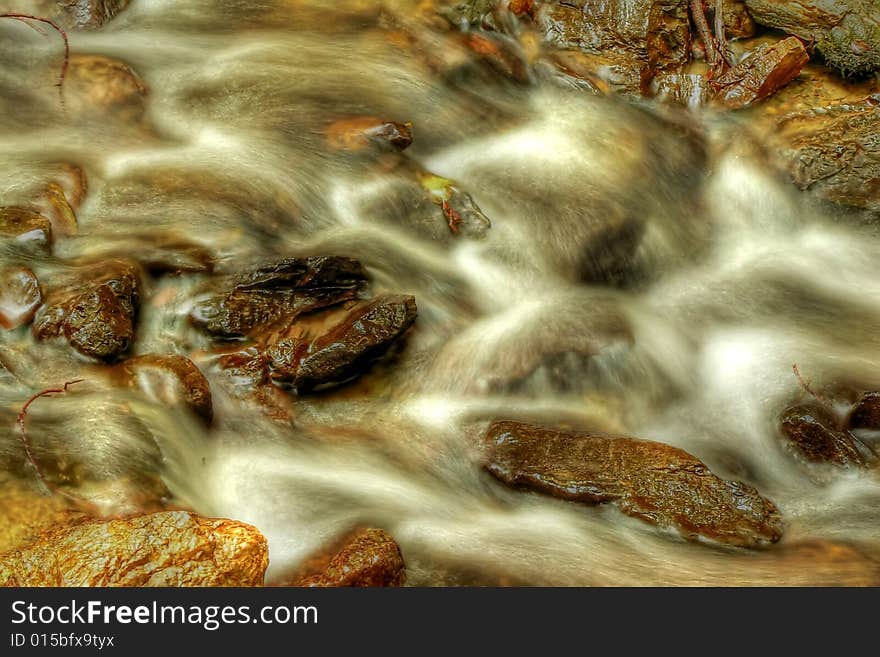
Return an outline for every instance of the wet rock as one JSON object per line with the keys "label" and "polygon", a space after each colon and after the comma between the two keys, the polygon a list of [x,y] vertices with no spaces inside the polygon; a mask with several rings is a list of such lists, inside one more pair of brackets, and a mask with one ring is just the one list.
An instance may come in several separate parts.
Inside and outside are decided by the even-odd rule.
{"label": "wet rock", "polygon": [[194,324],[210,334],[228,338],[245,336],[253,330],[281,319],[291,320],[299,314],[334,305],[356,298],[366,283],[366,275],[358,261],[348,258],[333,256],[315,256],[303,258],[292,258],[239,275],[228,282],[228,291],[203,300],[197,304],[190,316]]}
{"label": "wet rock", "polygon": [[296,339],[279,341],[267,351],[271,377],[275,380],[291,386],[299,392],[346,382],[360,374],[377,359],[384,355],[415,321],[417,314],[415,299],[411,296],[397,295],[385,295],[357,305],[338,325],[308,344]]}
{"label": "wet rock", "polygon": [[179,511],[158,513],[117,520],[85,522],[71,527],[62,527],[45,532],[29,545],[0,556],[0,586],[261,586],[268,561],[267,540],[253,527],[233,520],[204,518],[192,513]]}
{"label": "wet rock", "polygon": [[749,12],[758,23],[781,30],[813,43],[829,65],[845,75],[866,75],[880,68],[880,6],[872,0],[801,0],[797,2],[786,0],[745,0]]}
{"label": "wet rock", "polygon": [[48,246],[51,242],[52,235],[51,224],[48,218],[35,211],[24,208],[14,207],[1,207],[0,212],[0,238],[10,238],[23,243],[32,243],[42,246]]}
{"label": "wet rock", "polygon": [[99,28],[109,21],[129,5],[130,0],[62,0],[52,3],[56,6],[54,17],[67,28],[91,29]]}
{"label": "wet rock", "polygon": [[412,142],[411,124],[391,121],[384,121],[376,117],[364,116],[338,120],[327,127],[325,131],[325,137],[331,148],[335,150],[358,151],[367,149],[371,145],[386,149],[401,151],[407,148]]}
{"label": "wet rock", "polygon": [[31,270],[25,267],[2,267],[0,271],[0,327],[7,329],[13,329],[30,322],[42,301],[42,296],[37,278]]}
{"label": "wet rock", "polygon": [[[424,209],[424,200],[428,200],[435,206],[439,206],[439,213],[434,209],[429,209],[427,213],[431,217],[421,221],[421,216],[426,213],[408,212],[407,216],[414,216],[420,225],[422,235],[437,239],[450,236],[483,237],[491,226],[491,222],[468,193],[458,187],[455,181],[426,172],[419,172],[416,176],[422,193],[416,192],[415,197],[409,202],[417,208],[421,205]],[[446,229],[438,231],[439,222],[430,220],[438,215],[442,216]],[[405,194],[410,189],[406,187],[400,191]]]}
{"label": "wet rock", "polygon": [[147,87],[143,80],[126,64],[119,60],[99,55],[86,55],[77,54],[71,55],[67,79],[65,83],[65,96],[68,109],[93,116],[96,110],[103,112],[111,112],[122,119],[134,122],[141,121],[146,111]]}
{"label": "wet rock", "polygon": [[846,467],[865,467],[870,450],[849,432],[838,428],[835,420],[827,411],[816,405],[796,405],[785,410],[780,419],[780,430],[789,444],[802,459],[814,463],[829,463]]}
{"label": "wet rock", "polygon": [[124,261],[109,261],[77,271],[70,282],[50,292],[33,325],[34,336],[40,340],[63,336],[77,351],[86,356],[101,360],[113,360],[126,351],[133,340],[135,323],[140,297],[140,274],[136,267]]}
{"label": "wet rock", "polygon": [[782,519],[775,505],[745,483],[719,479],[700,461],[683,450],[662,443],[596,434],[560,431],[514,422],[496,422],[490,426],[485,436],[486,460],[484,468],[507,485],[529,488],[564,499],[592,504],[614,502],[627,514],[664,527],[673,527],[689,539],[703,538],[739,546],[755,546],[778,541],[782,534]]}
{"label": "wet rock", "polygon": [[795,184],[802,189],[809,190],[820,198],[844,205],[875,211],[880,209],[880,144],[876,138],[880,128],[880,102],[872,97],[858,102],[829,105],[787,115],[777,121],[770,139],[780,164],[787,169]]}
{"label": "wet rock", "polygon": [[327,561],[326,557],[317,560],[312,565],[320,565],[320,572],[302,577],[294,582],[293,586],[314,587],[397,587],[403,585],[406,577],[405,566],[399,546],[388,533],[380,529],[365,529],[346,540],[344,546]]}
{"label": "wet rock", "polygon": [[623,57],[630,62],[625,87],[633,93],[644,93],[653,77],[660,72],[677,72],[689,61],[691,37],[687,0],[614,0],[599,3],[590,1],[578,0],[574,2],[547,2],[535,11],[536,21],[548,41],[561,48],[576,48],[599,55]]}
{"label": "wet rock", "polygon": [[210,424],[213,417],[212,395],[208,381],[196,365],[188,358],[177,355],[163,355],[149,354],[128,359],[115,368],[115,378],[120,384],[140,390],[156,402],[171,406],[185,404],[194,413]]}
{"label": "wet rock", "polygon": [[880,429],[880,393],[876,392],[867,392],[860,397],[851,410],[847,420],[847,424],[850,429],[863,429],[876,430]]}
{"label": "wet rock", "polygon": [[730,38],[747,38],[753,36],[756,32],[757,28],[753,19],[749,13],[744,0],[723,0],[723,8],[722,13],[726,35]]}
{"label": "wet rock", "polygon": [[730,109],[739,109],[761,100],[772,94],[795,78],[809,60],[809,56],[800,40],[792,36],[773,45],[760,45],[735,66],[720,76],[714,82],[720,102]]}

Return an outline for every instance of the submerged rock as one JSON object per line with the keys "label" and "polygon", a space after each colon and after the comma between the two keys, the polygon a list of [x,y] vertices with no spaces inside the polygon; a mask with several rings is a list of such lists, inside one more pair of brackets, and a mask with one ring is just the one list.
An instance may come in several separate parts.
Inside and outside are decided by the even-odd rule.
{"label": "submerged rock", "polygon": [[742,61],[719,77],[713,84],[717,89],[718,98],[729,109],[739,109],[765,98],[787,84],[797,76],[809,60],[809,56],[800,40],[794,37],[790,37],[772,45],[762,44],[749,53]]}
{"label": "submerged rock", "polygon": [[0,586],[261,586],[268,563],[267,540],[253,527],[234,520],[205,518],[189,512],[178,511],[157,513],[116,520],[87,522],[48,530],[28,545],[0,556]]}
{"label": "submerged rock", "polygon": [[99,55],[73,54],[70,58],[69,70],[65,87],[65,96],[68,108],[78,112],[92,114],[96,110],[103,112],[112,112],[132,122],[140,121],[146,112],[147,87],[143,80],[125,63],[119,60]]}
{"label": "submerged rock", "polygon": [[0,269],[0,327],[7,329],[13,329],[30,322],[42,301],[41,291],[37,278],[31,270],[25,267],[5,267]]}
{"label": "submerged rock", "polygon": [[62,336],[78,351],[84,355],[101,360],[114,360],[128,349],[134,337],[135,322],[140,300],[140,274],[137,267],[124,261],[110,261],[76,271],[72,281],[61,287],[50,291],[45,304],[41,309],[33,326],[34,337],[41,340]]}
{"label": "submerged rock", "polygon": [[210,424],[213,417],[212,395],[208,381],[196,365],[188,358],[177,355],[165,355],[149,354],[128,359],[114,368],[114,377],[121,384],[140,390],[155,401],[170,406],[184,404],[194,413]]}
{"label": "submerged rock", "polygon": [[281,319],[290,320],[303,313],[330,306],[356,298],[366,283],[366,274],[358,261],[338,256],[314,256],[303,258],[290,258],[234,277],[228,283],[228,291],[199,302],[189,316],[194,324],[213,335],[230,338],[246,336],[253,330]]}
{"label": "submerged rock", "polygon": [[880,6],[873,0],[802,0],[795,2],[788,0],[745,0],[749,12],[758,23],[781,30],[813,43],[829,65],[845,75],[866,75],[880,68]]}
{"label": "submerged rock", "polygon": [[850,429],[863,429],[876,430],[880,429],[880,392],[867,392],[861,396],[852,408],[848,417],[847,424]]}
{"label": "submerged rock", "polygon": [[778,541],[782,534],[782,519],[775,505],[743,482],[721,480],[700,461],[683,450],[662,443],[605,435],[554,430],[516,422],[496,422],[490,426],[485,436],[486,458],[484,468],[508,485],[528,488],[564,499],[592,504],[615,502],[624,513],[664,527],[672,527],[689,539],[704,538],[739,546],[756,546]]}
{"label": "submerged rock", "polygon": [[780,421],[780,430],[790,445],[802,459],[814,463],[829,463],[845,467],[854,466],[862,467],[866,465],[866,458],[870,451],[848,431],[839,429],[835,420],[828,412],[816,405],[795,405],[783,412]]}
{"label": "submerged rock", "polygon": [[0,554],[25,546],[30,543],[45,531],[55,527],[71,525],[85,520],[87,516],[80,511],[73,508],[70,501],[58,495],[43,495],[17,483],[4,482],[0,487],[3,503],[0,507]]}
{"label": "submerged rock", "polygon": [[320,572],[308,575],[294,581],[291,585],[306,587],[397,587],[403,585],[406,577],[405,566],[399,546],[388,533],[380,529],[365,529],[346,540],[344,545],[328,562],[326,556],[312,564],[320,566]]}
{"label": "submerged rock", "polygon": [[415,321],[417,314],[415,299],[411,296],[399,295],[384,295],[358,305],[335,327],[308,344],[296,339],[280,341],[267,350],[271,377],[275,380],[290,385],[298,391],[304,391],[348,381],[360,374],[387,351],[409,328]]}
{"label": "submerged rock", "polygon": [[731,38],[747,38],[752,36],[756,33],[757,27],[747,8],[745,0],[723,0],[722,6],[723,8],[722,13],[726,35]]}
{"label": "submerged rock", "polygon": [[0,237],[12,238],[19,242],[37,244],[41,246],[47,246],[51,243],[52,235],[51,223],[48,218],[35,211],[24,208],[14,207],[1,207],[0,212]]}

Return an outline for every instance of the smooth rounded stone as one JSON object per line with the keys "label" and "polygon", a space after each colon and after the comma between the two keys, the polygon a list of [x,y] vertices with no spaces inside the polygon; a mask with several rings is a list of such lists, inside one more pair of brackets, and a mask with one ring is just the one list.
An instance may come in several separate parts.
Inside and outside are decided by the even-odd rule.
{"label": "smooth rounded stone", "polygon": [[405,564],[399,546],[388,533],[380,529],[364,529],[346,538],[341,549],[330,548],[307,563],[304,570],[318,571],[295,578],[287,584],[291,586],[312,587],[400,587],[405,583],[406,575]]}
{"label": "smooth rounded stone", "polygon": [[848,428],[853,429],[863,429],[876,430],[880,429],[880,392],[865,392],[858,400],[850,411],[847,421]]}
{"label": "smooth rounded stone", "polygon": [[33,325],[34,336],[41,340],[62,336],[78,351],[85,356],[101,360],[114,360],[128,349],[133,339],[135,322],[140,300],[140,273],[136,265],[118,260],[82,268],[71,275],[72,280],[58,288],[50,290],[45,305],[41,308]]}
{"label": "smooth rounded stone", "polygon": [[721,75],[713,82],[719,101],[728,109],[740,109],[766,98],[795,79],[809,60],[809,56],[802,42],[793,36],[773,44],[762,44],[749,53],[736,65]]}
{"label": "smooth rounded stone", "polygon": [[600,55],[618,57],[627,63],[621,68],[627,75],[622,85],[629,93],[644,94],[653,78],[659,72],[678,72],[690,59],[691,33],[687,0],[611,0],[599,3],[588,0],[579,0],[575,2],[544,2],[536,11],[536,22],[548,41],[559,48],[575,48]]}
{"label": "smooth rounded stone", "polygon": [[176,511],[150,514],[115,520],[86,522],[73,526],[56,528],[43,533],[31,544],[0,556],[0,586],[261,586],[268,563],[268,547],[266,539],[255,527],[233,520],[205,518],[189,512]]}
{"label": "smooth rounded stone", "polygon": [[135,122],[142,120],[146,110],[147,85],[125,62],[100,55],[73,54],[70,58],[68,74],[65,84],[65,101],[68,109],[85,114],[92,114],[97,110],[101,112],[111,112],[127,120]]}
{"label": "smooth rounded stone", "polygon": [[700,461],[683,450],[662,443],[598,434],[555,430],[517,422],[494,422],[484,435],[485,469],[501,481],[511,486],[527,488],[567,500],[593,504],[613,502],[625,513],[659,526],[673,528],[689,539],[707,539],[737,546],[754,547],[778,541],[783,532],[782,518],[776,506],[752,487],[741,482],[721,480]]}
{"label": "smooth rounded stone", "polygon": [[801,0],[794,2],[787,0],[745,0],[749,13],[759,23],[794,35],[810,43],[814,43],[828,65],[845,75],[859,76],[868,74],[880,68],[880,6],[873,0]]}
{"label": "smooth rounded stone", "polygon": [[372,146],[387,150],[402,151],[412,144],[413,138],[410,123],[402,123],[391,121],[385,121],[377,117],[365,116],[336,120],[325,129],[325,137],[328,144],[333,150],[354,151],[366,150]]}
{"label": "smooth rounded stone", "polygon": [[45,495],[16,482],[4,482],[0,487],[0,496],[3,500],[0,510],[0,554],[22,547],[30,543],[46,530],[56,527],[70,525],[83,521],[88,517],[81,511],[74,508],[69,500],[58,495]]}
{"label": "smooth rounded stone", "polygon": [[149,354],[128,359],[114,368],[113,376],[119,383],[141,391],[154,401],[170,406],[185,405],[194,413],[208,423],[212,422],[213,414],[212,396],[208,381],[196,365],[188,358],[178,355],[165,355]]}
{"label": "smooth rounded stone", "polygon": [[8,330],[16,328],[30,322],[42,302],[42,296],[38,280],[32,271],[25,267],[2,267],[0,271],[0,327]]}
{"label": "smooth rounded stone", "polygon": [[19,242],[37,244],[41,246],[49,246],[52,239],[52,228],[49,219],[38,212],[24,208],[14,207],[1,207],[0,212],[0,238],[12,238]]}
{"label": "smooth rounded stone", "polygon": [[190,315],[191,322],[208,333],[220,337],[231,338],[247,336],[253,330],[283,319],[290,320],[303,313],[334,305],[356,298],[366,284],[366,274],[358,261],[338,256],[315,256],[302,258],[291,258],[238,275],[220,285],[227,290],[198,302]]}
{"label": "smooth rounded stone", "polygon": [[405,295],[383,295],[355,306],[340,323],[307,345],[298,340],[283,340],[267,349],[271,377],[302,392],[346,382],[354,378],[370,367],[373,362],[384,355],[406,332],[413,324],[417,316],[417,309],[414,297]]}
{"label": "smooth rounded stone", "polygon": [[845,467],[864,467],[871,451],[848,431],[838,428],[838,423],[830,413],[817,405],[795,405],[785,410],[780,419],[780,429],[785,439],[800,458],[811,463],[828,463]]}

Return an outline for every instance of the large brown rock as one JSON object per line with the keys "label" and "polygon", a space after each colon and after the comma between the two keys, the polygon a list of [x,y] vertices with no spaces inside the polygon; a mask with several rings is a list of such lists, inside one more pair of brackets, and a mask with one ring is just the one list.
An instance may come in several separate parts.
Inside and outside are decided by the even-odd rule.
{"label": "large brown rock", "polygon": [[866,75],[880,68],[880,5],[874,0],[745,0],[749,12],[758,23],[781,30],[815,44],[817,48],[829,65],[848,75]]}
{"label": "large brown rock", "polygon": [[871,451],[848,431],[838,428],[837,423],[830,413],[817,405],[812,405],[796,405],[784,410],[780,420],[780,430],[790,446],[801,459],[814,463],[828,463],[845,467],[862,467],[866,465]]}
{"label": "large brown rock", "polygon": [[358,261],[348,258],[333,256],[316,256],[304,258],[290,258],[234,277],[225,283],[226,290],[199,302],[190,315],[192,322],[212,335],[228,338],[246,336],[252,331],[282,319],[290,320],[303,313],[330,306],[355,298],[366,284],[366,275]]}
{"label": "large brown rock", "polygon": [[374,361],[386,353],[391,347],[413,324],[417,315],[416,301],[412,296],[400,295],[384,295],[358,305],[335,327],[308,344],[296,339],[279,341],[267,351],[272,379],[291,385],[298,391],[306,391],[319,387],[348,381],[364,371]]}
{"label": "large brown rock", "polygon": [[794,37],[790,37],[775,44],[763,44],[757,47],[735,66],[724,73],[714,82],[720,101],[729,109],[737,109],[750,105],[767,97],[797,77],[803,67],[809,60],[809,56],[800,40]]}
{"label": "large brown rock", "polygon": [[568,500],[592,504],[614,502],[627,514],[661,526],[674,528],[689,539],[703,538],[739,546],[756,546],[778,541],[782,534],[782,519],[775,505],[743,482],[721,480],[700,461],[683,450],[661,443],[630,438],[549,429],[522,423],[505,421],[492,423],[485,436],[486,457],[484,468],[507,485],[527,488]]}
{"label": "large brown rock", "polygon": [[156,402],[172,406],[182,404],[186,406],[194,413],[210,424],[213,417],[212,395],[208,381],[196,365],[188,358],[178,355],[167,355],[149,354],[128,359],[114,368],[114,379],[120,384],[140,390]]}
{"label": "large brown rock", "polygon": [[691,35],[687,0],[607,0],[600,2],[589,0],[577,0],[573,2],[547,2],[536,10],[536,20],[548,41],[561,48],[576,48],[599,55],[624,57],[629,63],[625,85],[630,92],[643,93],[654,76],[661,71],[669,72],[678,71],[688,62],[690,55]]}
{"label": "large brown rock", "polygon": [[403,585],[406,577],[405,566],[399,546],[388,533],[380,529],[365,529],[348,538],[342,548],[328,560],[325,556],[313,560],[311,567],[317,566],[320,571],[302,577],[294,581],[291,585],[307,587],[395,587]]}
{"label": "large brown rock", "polygon": [[189,512],[177,511],[157,513],[118,520],[84,522],[47,531],[30,544],[0,556],[0,586],[261,586],[268,563],[267,540],[253,527],[234,520],[205,518]]}
{"label": "large brown rock", "polygon": [[128,349],[133,339],[135,323],[140,297],[140,273],[138,268],[130,263],[116,260],[82,268],[73,273],[69,281],[49,292],[46,303],[41,309],[33,325],[34,336],[39,339],[47,339],[60,336],[66,338],[72,347],[86,356],[101,360],[114,360]]}

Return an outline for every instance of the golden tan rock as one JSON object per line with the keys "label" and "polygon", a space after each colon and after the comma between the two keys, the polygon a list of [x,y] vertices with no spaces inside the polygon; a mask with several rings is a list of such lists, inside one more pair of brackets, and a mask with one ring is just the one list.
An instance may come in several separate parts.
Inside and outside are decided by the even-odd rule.
{"label": "golden tan rock", "polygon": [[717,79],[714,84],[718,89],[718,97],[725,106],[731,109],[737,109],[748,106],[769,96],[793,80],[809,60],[809,55],[800,40],[794,37],[790,37],[772,45],[762,44],[752,51],[740,62]]}
{"label": "golden tan rock", "polygon": [[110,112],[122,119],[133,121],[140,121],[146,111],[147,86],[141,78],[125,63],[119,60],[99,55],[74,54],[70,58],[70,65],[65,90],[68,108],[74,111],[89,114],[97,112]]}
{"label": "golden tan rock", "polygon": [[256,528],[234,520],[205,518],[189,512],[172,511],[106,521],[93,521],[45,532],[29,545],[0,556],[0,586],[261,586],[268,563],[268,546],[265,538]]}

